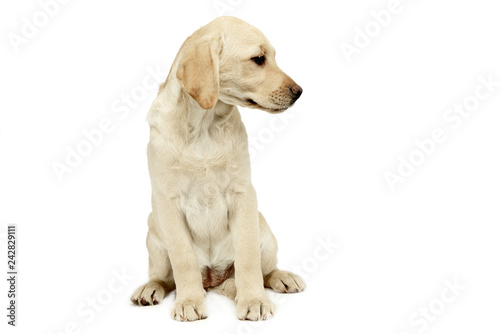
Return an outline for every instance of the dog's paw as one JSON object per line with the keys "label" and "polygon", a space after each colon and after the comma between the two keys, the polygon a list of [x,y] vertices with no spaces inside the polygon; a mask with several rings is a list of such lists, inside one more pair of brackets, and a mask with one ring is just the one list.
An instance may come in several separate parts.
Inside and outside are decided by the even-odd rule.
{"label": "dog's paw", "polygon": [[165,285],[160,282],[156,281],[151,281],[143,285],[138,288],[131,297],[131,301],[135,304],[140,306],[144,306],[155,305],[162,301],[167,291]]}
{"label": "dog's paw", "polygon": [[306,287],[305,283],[301,277],[292,273],[285,271],[277,270],[273,270],[265,279],[265,286],[272,288],[275,292],[284,293],[294,293],[303,291]]}
{"label": "dog's paw", "polygon": [[204,298],[186,299],[181,299],[177,298],[175,302],[174,307],[172,310],[172,316],[174,320],[181,321],[192,321],[204,319],[207,317],[204,302]]}
{"label": "dog's paw", "polygon": [[260,320],[264,320],[268,319],[272,317],[274,312],[274,306],[272,302],[265,296],[260,297],[260,298],[240,299],[237,300],[237,313],[238,319],[243,320],[250,320],[255,321]]}

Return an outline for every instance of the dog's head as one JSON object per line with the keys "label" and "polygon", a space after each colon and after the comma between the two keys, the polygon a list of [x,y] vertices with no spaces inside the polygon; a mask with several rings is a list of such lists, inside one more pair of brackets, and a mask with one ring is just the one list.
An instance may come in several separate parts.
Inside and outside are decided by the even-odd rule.
{"label": "dog's head", "polygon": [[275,50],[265,36],[258,29],[239,19],[232,17],[221,17],[201,28],[186,40],[179,52],[180,58],[176,75],[184,90],[204,109],[210,109],[220,100],[228,104],[260,109],[273,113],[281,112],[292,106],[302,93],[302,88],[298,85],[278,67],[275,58]]}

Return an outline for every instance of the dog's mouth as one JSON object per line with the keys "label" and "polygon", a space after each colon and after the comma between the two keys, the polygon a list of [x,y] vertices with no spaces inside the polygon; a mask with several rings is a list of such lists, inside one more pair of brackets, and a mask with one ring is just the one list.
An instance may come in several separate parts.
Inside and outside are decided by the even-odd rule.
{"label": "dog's mouth", "polygon": [[256,102],[252,99],[247,99],[246,102],[250,103],[250,107],[254,107],[268,112],[271,113],[280,113],[286,110],[290,106],[279,108],[271,108],[265,107]]}

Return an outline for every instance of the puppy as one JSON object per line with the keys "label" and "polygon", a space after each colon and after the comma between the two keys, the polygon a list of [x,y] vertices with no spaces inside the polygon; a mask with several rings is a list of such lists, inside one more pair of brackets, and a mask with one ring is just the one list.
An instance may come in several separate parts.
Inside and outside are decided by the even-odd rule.
{"label": "puppy", "polygon": [[149,281],[135,291],[131,299],[136,305],[153,305],[158,303],[171,291],[176,289],[176,298],[172,313],[174,320],[191,321],[206,318],[204,302],[207,288],[235,299],[238,318],[252,320],[269,319],[273,314],[274,307],[266,295],[264,287],[285,293],[300,292],[306,287],[300,276],[277,269],[277,242],[262,214],[258,211],[256,194],[251,182],[250,163],[246,131],[236,106],[263,110],[272,113],[282,112],[294,104],[303,90],[276,65],[275,50],[265,36],[256,28],[237,18],[221,17],[199,29],[185,41],[175,59],[168,76],[147,115],[151,130],[147,153],[152,187],[152,210],[148,220],[147,248],[149,253]]}

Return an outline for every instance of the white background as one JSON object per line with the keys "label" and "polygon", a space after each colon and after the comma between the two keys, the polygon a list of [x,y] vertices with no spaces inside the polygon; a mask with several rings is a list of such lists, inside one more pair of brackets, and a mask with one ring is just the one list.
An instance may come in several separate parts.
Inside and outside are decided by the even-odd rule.
{"label": "white background", "polygon": [[[21,35],[25,17],[30,21],[42,9],[36,0],[1,3],[0,14],[2,42],[0,118],[0,206],[2,269],[6,266],[5,226],[18,223],[18,328],[6,326],[6,279],[0,283],[2,331],[8,327],[8,333],[275,333],[284,331],[338,333],[492,333],[500,330],[499,211],[500,86],[455,130],[442,118],[448,109],[474,95],[480,76],[500,81],[499,9],[492,0],[457,1],[401,0],[399,13],[348,61],[340,49],[343,42],[353,45],[357,29],[374,28],[370,12],[386,9],[391,1],[298,1],[232,0],[224,13],[242,18],[262,30],[277,49],[277,62],[305,91],[294,107],[278,118],[260,111],[240,109],[250,137],[257,137],[258,149],[251,168],[260,206],[280,244],[280,268],[304,272],[308,286],[304,293],[282,297],[268,292],[277,303],[274,319],[260,323],[239,322],[233,301],[213,293],[207,295],[208,319],[192,323],[178,323],[170,318],[173,293],[156,307],[135,308],[128,299],[137,286],[147,280],[146,219],[150,209],[150,188],[146,157],[149,130],[145,117],[157,89],[150,90],[123,120],[113,111],[123,96],[140,87],[149,67],[167,72],[182,42],[190,33],[220,15],[212,1],[119,1],[75,0],[59,6],[57,13],[16,51],[7,36]],[[418,148],[414,141],[429,138],[435,128],[441,128],[448,137],[392,192],[383,174],[397,171],[400,156],[407,158]],[[97,128],[103,119],[112,119],[114,127],[81,163],[59,181],[51,165],[55,162],[65,163],[68,147],[75,149],[85,138],[82,132]],[[446,290],[447,280],[465,287],[451,303],[440,301],[443,290],[448,302],[454,294]],[[130,277],[123,286],[113,280],[113,272],[125,271]],[[320,247],[326,239],[340,244],[331,254]],[[88,303],[94,297],[106,304],[93,312]],[[418,314],[430,308],[430,321]],[[119,291],[111,294],[110,283]]]}

